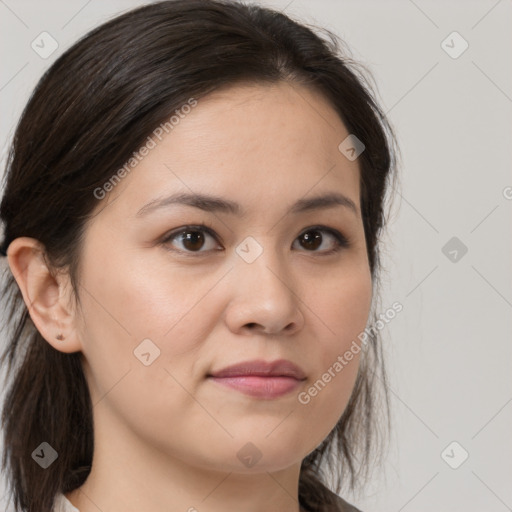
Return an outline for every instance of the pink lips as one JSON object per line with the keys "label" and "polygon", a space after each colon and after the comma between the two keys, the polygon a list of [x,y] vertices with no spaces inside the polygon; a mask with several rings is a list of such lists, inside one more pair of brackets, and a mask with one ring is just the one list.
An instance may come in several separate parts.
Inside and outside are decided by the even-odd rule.
{"label": "pink lips", "polygon": [[297,366],[291,362],[286,360],[278,360],[270,363],[262,360],[253,360],[233,365],[208,375],[212,380],[220,384],[237,390],[247,395],[260,398],[272,399],[282,396],[297,388],[306,377],[303,371]]}

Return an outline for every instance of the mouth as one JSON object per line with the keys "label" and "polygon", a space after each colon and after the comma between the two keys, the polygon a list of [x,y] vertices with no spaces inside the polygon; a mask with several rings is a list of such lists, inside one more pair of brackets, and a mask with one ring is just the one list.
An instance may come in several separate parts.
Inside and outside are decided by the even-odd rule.
{"label": "mouth", "polygon": [[306,378],[306,376],[302,369],[290,361],[284,360],[280,360],[272,362],[268,362],[261,360],[254,360],[233,365],[212,373],[207,376],[211,381],[242,393],[246,395],[263,399],[274,399],[289,394],[301,385]]}

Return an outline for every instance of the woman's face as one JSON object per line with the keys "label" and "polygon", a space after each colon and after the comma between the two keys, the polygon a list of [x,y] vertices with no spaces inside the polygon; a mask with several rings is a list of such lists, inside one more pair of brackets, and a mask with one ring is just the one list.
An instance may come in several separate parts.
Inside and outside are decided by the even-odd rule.
{"label": "woman's face", "polygon": [[[298,463],[324,440],[343,413],[354,385],[359,363],[358,353],[339,370],[339,361],[366,326],[371,303],[372,285],[360,209],[358,160],[348,159],[337,147],[350,135],[328,102],[303,86],[282,84],[270,86],[236,86],[199,100],[194,107],[181,109],[168,134],[152,137],[157,143],[99,204],[85,234],[79,289],[82,308],[75,325],[94,408],[96,445],[146,446],[158,453],[204,468],[238,472],[279,470]],[[213,379],[210,375],[232,365],[256,360],[265,361],[288,360],[303,370],[304,379],[257,377]],[[355,206],[354,210],[345,202],[311,203],[311,199],[334,194],[347,197]],[[208,200],[165,201],[176,194],[208,196]],[[348,240],[348,246],[340,245],[335,236],[338,232]]]}

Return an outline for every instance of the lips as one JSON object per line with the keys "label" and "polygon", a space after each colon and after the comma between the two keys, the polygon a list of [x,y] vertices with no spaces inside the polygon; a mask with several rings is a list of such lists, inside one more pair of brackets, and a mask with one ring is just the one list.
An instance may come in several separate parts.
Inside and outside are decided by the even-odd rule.
{"label": "lips", "polygon": [[239,363],[225,368],[219,371],[213,372],[209,375],[216,378],[245,377],[249,376],[262,377],[289,377],[298,380],[304,380],[306,376],[302,369],[290,361],[281,359],[273,362],[267,362],[263,360],[256,360]]}
{"label": "lips", "polygon": [[280,360],[272,362],[268,362],[261,360],[255,360],[241,363],[227,367],[219,371],[214,372],[208,376],[209,379],[225,388],[229,388],[255,398],[271,400],[289,394],[300,386],[302,381],[306,379],[306,376],[302,369],[290,361],[284,360]]}

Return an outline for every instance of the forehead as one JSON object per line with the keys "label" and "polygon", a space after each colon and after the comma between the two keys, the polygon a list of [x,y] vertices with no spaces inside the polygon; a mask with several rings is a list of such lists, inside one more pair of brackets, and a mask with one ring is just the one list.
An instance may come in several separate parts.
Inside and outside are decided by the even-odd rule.
{"label": "forehead", "polygon": [[255,203],[264,196],[269,199],[302,197],[315,187],[343,189],[358,205],[359,187],[359,169],[357,161],[349,161],[337,147],[349,134],[342,121],[328,101],[319,93],[303,86],[283,82],[271,85],[247,84],[234,86],[218,91],[198,100],[194,107],[185,109],[174,116],[172,128],[159,139],[154,136],[155,146],[116,187],[108,200],[116,200],[117,208],[123,208],[123,215],[131,215],[136,206],[155,198],[155,193],[171,192],[178,190],[188,192],[207,192],[236,196],[240,203],[243,197]]}
{"label": "forehead", "polygon": [[280,157],[290,160],[300,159],[300,155],[294,153],[294,149],[301,148],[303,158],[315,153],[316,159],[322,158],[325,164],[332,160],[333,154],[337,156],[340,137],[346,138],[348,133],[340,118],[325,98],[316,91],[302,85],[280,82],[276,84],[248,84],[232,86],[209,95],[199,100],[198,105],[180,124],[179,136],[191,151],[195,148],[206,152],[217,148],[225,151],[225,159],[240,152],[249,156],[267,154],[274,160]]}

